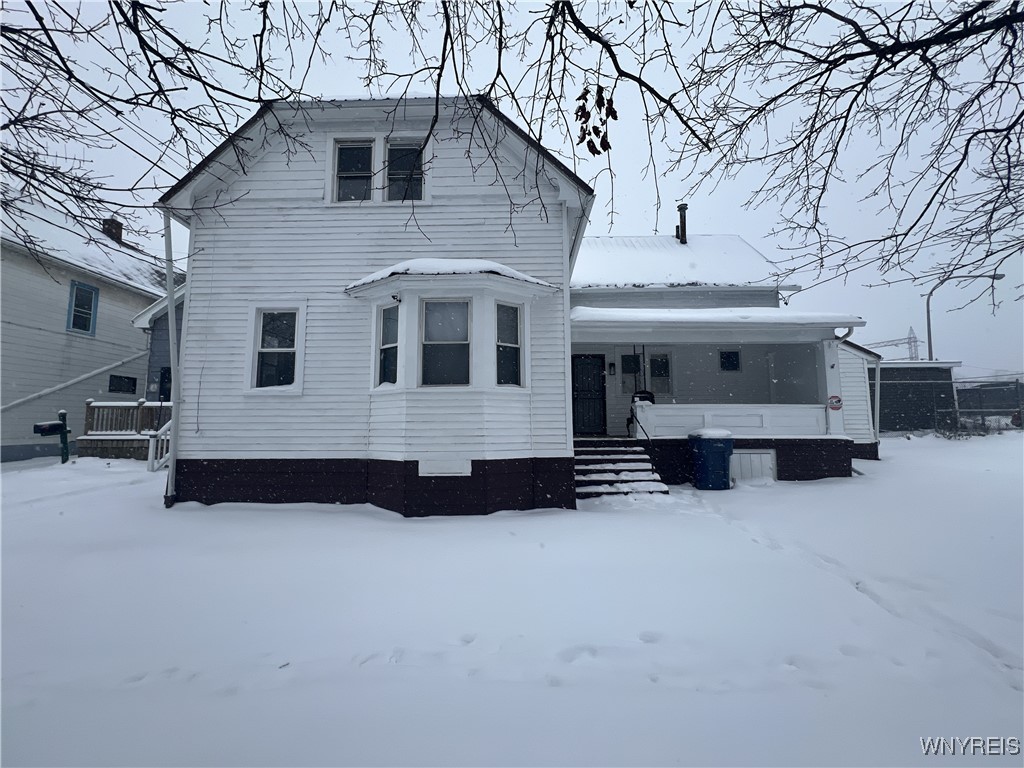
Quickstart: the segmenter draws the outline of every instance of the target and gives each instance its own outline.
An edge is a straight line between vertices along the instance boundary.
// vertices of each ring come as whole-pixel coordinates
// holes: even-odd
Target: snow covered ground
[[[909,765],[1021,765],[1022,756],[924,757],[921,737],[1022,737],[1022,436],[1017,433],[954,442],[934,437],[883,441],[884,462],[857,462],[864,475],[853,479],[753,486],[715,493],[676,487],[669,496],[581,502],[581,510],[408,520],[369,506],[162,505],[163,474],[147,474],[142,463],[85,459],[63,467],[46,460],[3,468],[2,762],[6,765]]]

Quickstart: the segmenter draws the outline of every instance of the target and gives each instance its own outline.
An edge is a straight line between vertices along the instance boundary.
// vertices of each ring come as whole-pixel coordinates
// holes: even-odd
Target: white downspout
[[[176,500],[176,466],[178,434],[182,410],[180,395],[180,383],[178,357],[178,346],[171,230],[171,220],[169,211],[164,208],[165,270],[165,276],[168,301],[168,326],[170,353],[171,383],[171,400],[175,412],[172,417],[172,424],[169,437],[168,475],[164,501],[165,507],[172,507]]]
[[[875,387],[874,410],[874,438],[876,443],[880,443],[880,371],[881,359],[876,357],[875,364],[875,378],[874,383]]]

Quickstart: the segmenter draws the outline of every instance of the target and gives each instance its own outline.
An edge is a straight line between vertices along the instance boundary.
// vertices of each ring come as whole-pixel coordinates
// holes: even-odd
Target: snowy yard
[[[1022,737],[1022,436],[1017,433],[954,442],[935,437],[883,440],[884,462],[857,462],[864,477],[700,493],[685,485],[662,497],[581,502],[581,510],[410,520],[367,506],[162,505],[163,473],[147,474],[143,463],[86,459],[62,467],[46,461],[3,468],[3,761],[5,765],[909,765],[1021,765],[1022,756],[924,757],[921,737]]]

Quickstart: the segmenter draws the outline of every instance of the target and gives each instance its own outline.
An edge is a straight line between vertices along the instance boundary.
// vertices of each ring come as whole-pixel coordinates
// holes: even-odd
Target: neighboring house
[[[880,369],[880,384],[879,423],[881,431],[949,430],[956,428],[958,423],[957,393],[951,371],[962,364],[958,361],[905,361],[882,361]],[[870,371],[873,397],[874,370]]]
[[[842,405],[827,406],[841,391],[837,330],[865,325],[859,317],[782,310],[775,282],[747,285],[771,271],[763,257],[738,237],[700,237],[660,238],[583,238],[594,195],[586,184],[482,99],[442,99],[435,129],[434,99],[266,105],[229,140],[163,196],[160,203],[190,229],[191,246],[180,359],[180,400],[174,406],[178,434],[175,500],[371,503],[409,515],[483,513],[503,509],[576,506],[576,437],[643,442],[665,480],[683,483],[690,475],[689,429],[721,425],[735,432],[740,477],[769,473],[785,480],[850,475],[853,442],[845,433]],[[655,401],[630,407],[637,390]],[[297,138],[309,152],[288,153]],[[652,481],[636,490],[665,488]]]
[[[169,326],[166,297],[162,297],[132,319],[132,324],[149,335],[149,351],[145,390],[145,396],[148,401],[163,402],[171,402],[171,366]],[[183,316],[185,285],[183,284],[175,290],[176,339],[180,350],[181,332]]]
[[[738,235],[686,235],[686,205],[681,205],[677,236],[635,237],[584,237],[571,281],[572,365],[574,422],[576,435],[649,437],[651,458],[663,481],[673,483],[691,481],[687,435],[698,428],[722,428],[734,433],[733,476],[740,479],[767,475],[782,479],[810,479],[851,474],[852,439],[847,435],[836,329],[864,326],[862,318],[838,314],[795,312],[779,306],[779,285],[768,277],[773,265]],[[638,391],[647,402],[632,403]]]
[[[87,229],[51,208],[23,200],[18,220],[11,220],[5,211],[2,239],[2,405],[2,460],[7,461],[59,453],[59,441],[33,435],[33,423],[56,419],[58,410],[66,410],[72,438],[83,431],[86,399],[115,402],[134,402],[144,396],[147,344],[145,335],[131,325],[131,318],[163,292],[162,269],[154,258],[122,239],[122,224],[112,219],[104,220],[102,231]],[[29,249],[15,232],[28,232],[33,242]]]

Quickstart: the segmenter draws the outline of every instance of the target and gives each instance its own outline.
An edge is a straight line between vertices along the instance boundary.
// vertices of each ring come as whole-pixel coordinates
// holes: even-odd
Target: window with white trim
[[[671,367],[670,356],[667,354],[652,354],[650,357],[650,389],[653,393],[660,394],[670,394],[672,391],[671,378]]]
[[[394,304],[382,308],[380,312],[379,327],[378,384],[397,383],[398,359],[399,304]]]
[[[72,280],[71,285],[66,327],[68,331],[90,335],[96,335],[96,318],[99,292],[97,288]]]
[[[521,337],[521,311],[520,306],[496,303],[496,362],[497,384],[521,386],[522,382],[521,362],[522,358]]]
[[[421,384],[427,386],[450,385],[468,385],[470,381],[470,340],[469,336],[470,304],[467,300],[423,301]]]
[[[373,195],[373,141],[363,142],[340,142],[336,144],[336,167],[335,200],[339,202],[371,200]]]
[[[294,310],[260,310],[257,317],[257,327],[258,331],[255,378],[254,387],[261,388],[294,385],[296,377],[297,337],[298,312]]]
[[[409,142],[395,143],[389,142],[387,146],[387,163],[386,174],[387,178],[386,199],[390,201],[417,201],[423,199],[423,173],[421,144],[417,142]]]

